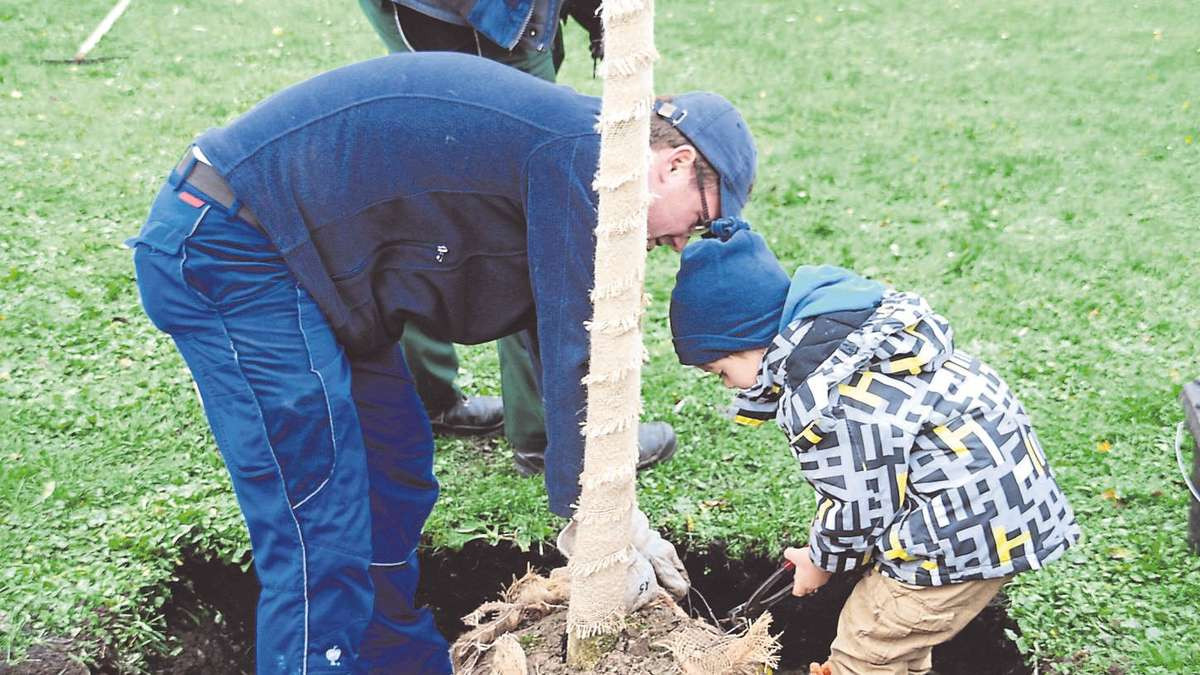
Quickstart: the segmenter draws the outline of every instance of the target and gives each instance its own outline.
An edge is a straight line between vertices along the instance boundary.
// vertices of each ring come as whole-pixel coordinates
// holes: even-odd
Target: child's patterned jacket
[[[1055,480],[1027,415],[1005,382],[982,361],[954,349],[951,326],[918,295],[890,292],[875,311],[837,313],[792,321],[768,350],[757,387],[742,393],[743,422],[773,414],[818,496],[818,508],[808,541],[814,563],[831,572],[850,570],[875,560],[886,575],[901,581],[926,586],[1005,576],[1039,567],[1059,557],[1081,535],[1072,511]]]

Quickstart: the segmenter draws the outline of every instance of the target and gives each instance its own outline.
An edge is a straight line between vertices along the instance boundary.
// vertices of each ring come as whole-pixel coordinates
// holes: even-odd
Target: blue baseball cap
[[[748,200],[756,174],[756,147],[748,126],[742,116],[726,98],[712,92],[690,92],[672,97],[670,101],[657,100],[654,107],[655,113],[666,119],[699,150],[718,173],[720,180],[721,212],[718,217],[738,217]]]

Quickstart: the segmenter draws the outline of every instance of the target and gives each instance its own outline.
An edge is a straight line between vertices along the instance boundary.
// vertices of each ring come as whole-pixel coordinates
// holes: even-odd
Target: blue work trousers
[[[418,572],[416,551],[421,529],[437,497],[431,428],[398,346],[364,358],[348,357],[309,293],[296,282],[273,245],[256,227],[236,216],[237,204],[226,208],[172,173],[139,236],[131,240],[143,307],[157,328],[170,334],[191,371],[249,531],[261,593],[257,608],[257,673],[450,673],[448,649],[428,610],[413,608]]]

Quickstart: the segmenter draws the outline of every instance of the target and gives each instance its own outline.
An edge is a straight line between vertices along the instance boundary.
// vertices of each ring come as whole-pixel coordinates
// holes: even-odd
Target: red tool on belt
[[[726,615],[722,622],[734,627],[744,622],[751,622],[768,609],[786,598],[791,597],[794,581],[795,565],[789,560],[785,560],[782,566],[777,570],[753,592],[747,601],[732,608]]]

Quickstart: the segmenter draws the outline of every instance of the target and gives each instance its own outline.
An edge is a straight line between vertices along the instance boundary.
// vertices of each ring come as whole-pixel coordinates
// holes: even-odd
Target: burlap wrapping
[[[498,675],[528,675],[528,670],[526,656],[523,649],[515,637],[509,633],[500,637],[493,646],[492,672]]]
[[[657,56],[653,40],[653,0],[606,0],[602,7],[605,35],[604,85],[599,126],[601,137],[600,159],[594,185],[599,195],[593,316],[588,325],[590,333],[590,372],[584,382],[588,389],[584,468],[580,479],[582,491],[576,514],[578,522],[575,549],[569,564],[573,590],[568,617],[568,630],[580,637],[613,632],[622,626],[627,581],[634,554],[631,543],[631,514],[636,505],[637,426],[641,411],[640,388],[640,361],[643,351],[640,325],[644,307],[643,289],[648,195],[649,119],[653,97],[653,63]]]
[[[719,673],[733,675],[757,675],[764,672],[765,668],[775,669],[778,664],[779,642],[768,632],[773,617],[768,613],[764,613],[750,625],[742,635],[725,634],[708,624],[694,621],[671,634],[665,645],[672,653],[681,671],[687,675],[710,675]]]

